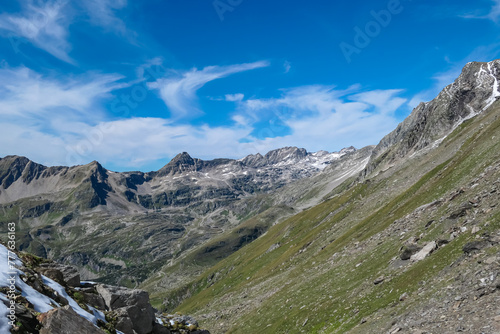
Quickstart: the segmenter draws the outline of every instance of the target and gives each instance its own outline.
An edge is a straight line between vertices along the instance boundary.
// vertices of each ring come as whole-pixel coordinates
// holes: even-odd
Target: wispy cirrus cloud
[[[169,109],[172,117],[177,119],[191,117],[202,114],[202,112],[197,105],[197,99],[196,92],[206,84],[212,81],[223,78],[233,74],[256,69],[266,67],[271,64],[266,61],[260,61],[256,62],[239,64],[226,66],[210,66],[199,70],[195,68],[185,72],[175,73],[177,75],[158,79],[154,82],[147,83],[149,88],[158,90],[161,98]]]
[[[123,77],[117,74],[103,74],[91,73],[73,78],[68,78],[64,80],[46,77],[26,67],[21,66],[14,68],[4,67],[0,69],[0,82],[4,83],[0,90],[0,115],[17,117],[20,121],[31,117],[51,119],[58,114],[63,114],[67,116],[71,114],[90,115],[97,118],[99,109],[95,107],[101,99],[108,97],[110,92],[128,86],[120,81]]]
[[[244,94],[238,93],[236,94],[226,94],[225,96],[225,100],[229,102],[238,102],[243,100],[244,98]]]
[[[468,14],[460,16],[463,18],[470,19],[486,19],[498,23],[500,18],[500,0],[492,0],[493,3],[489,12],[485,14]]]
[[[0,127],[2,135],[0,139],[1,155],[14,154],[28,156],[50,165],[67,163],[68,147],[71,143],[79,142],[83,138],[96,135],[95,128],[100,124],[106,123],[108,117],[103,107],[103,102],[111,97],[113,91],[129,85],[121,82],[122,75],[110,74],[89,73],[84,75],[63,78],[45,76],[24,66],[12,68],[4,66],[0,70],[0,82],[4,83],[0,88]]]
[[[300,146],[312,151],[323,149],[335,150],[345,146],[354,145],[359,147],[377,143],[380,138],[395,127],[399,121],[391,113],[406,101],[399,96],[401,90],[363,91],[358,84],[342,91],[330,86],[305,86],[282,90],[282,96],[275,98],[245,100],[242,94],[235,94],[226,98],[236,103],[236,109],[231,122],[224,126],[180,124],[168,118],[140,117],[116,120],[104,111],[103,104],[113,91],[124,87],[118,75],[95,74],[67,79],[62,79],[44,76],[25,67],[0,69],[0,81],[10,83],[0,88],[0,108],[2,120],[0,142],[0,155],[13,154],[24,155],[39,162],[50,165],[70,165],[87,163],[95,159],[109,166],[118,166],[122,169],[139,169],[175,155],[181,151],[187,151],[194,156],[206,159],[218,157],[240,158],[248,154],[261,153],[283,146]],[[280,127],[288,127],[286,134],[281,133]],[[223,73],[233,73],[229,69]]]
[[[270,122],[265,136],[256,138],[252,136],[246,138],[245,142],[254,142],[259,151],[265,151],[274,147],[291,146],[303,146],[310,150],[331,149],[338,148],[339,143],[347,143],[360,147],[371,144],[377,144],[380,139],[398,124],[398,120],[393,113],[402,106],[407,100],[398,96],[403,91],[398,89],[390,90],[361,91],[360,85],[354,85],[345,90],[337,90],[333,86],[313,85],[284,90],[282,97],[267,99],[251,99],[242,102],[238,113],[232,117],[239,124],[249,126],[261,122],[263,118]],[[276,135],[278,131],[276,123],[288,128],[288,135]]]
[[[74,61],[68,54],[71,48],[67,40],[68,36],[68,27],[70,23],[68,17],[65,15],[64,10],[68,3],[66,0],[58,0],[54,1],[48,1],[35,4],[33,1],[21,1],[22,10],[18,14],[4,13],[0,14],[0,29],[6,31],[12,36],[28,39],[32,44],[59,59],[69,63],[74,63]]]
[[[73,12],[78,3],[66,0],[52,0],[42,1],[20,0],[21,7],[21,11],[17,13],[0,13],[0,29],[7,33],[10,38],[14,37],[26,39],[36,47],[67,63],[75,64],[75,61],[69,54],[72,48],[69,38],[69,26],[74,23],[74,17]],[[127,0],[82,0],[79,3],[85,10],[91,22],[95,25],[106,28],[124,35],[127,29],[125,23],[116,15],[116,11],[124,8],[127,4]]]
[[[127,0],[82,0],[81,3],[86,10],[89,15],[91,22],[95,25],[110,29],[115,31],[123,35],[126,33],[127,29],[124,21],[117,16],[117,11],[126,7],[127,5]]]
[[[405,98],[398,97],[396,96],[404,91],[400,89],[394,90],[375,90],[367,92],[356,94],[351,97],[352,100],[365,103],[374,106],[377,110],[383,114],[388,114],[392,113],[398,109],[402,105],[407,101]]]

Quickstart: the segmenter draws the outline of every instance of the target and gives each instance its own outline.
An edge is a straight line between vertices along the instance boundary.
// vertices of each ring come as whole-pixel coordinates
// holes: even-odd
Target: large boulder
[[[421,250],[421,249],[422,248],[415,244],[409,244],[404,247],[402,252],[400,255],[401,260],[408,260],[412,257],[411,256],[415,254]]]
[[[84,303],[100,310],[104,310],[106,309],[106,305],[104,299],[99,295],[100,294],[83,291],[82,292]]]
[[[64,277],[61,271],[57,269],[53,268],[41,268],[37,271],[41,274],[55,281],[60,284],[65,284]]]
[[[69,333],[101,334],[106,333],[95,326],[86,319],[80,316],[69,306],[65,306],[65,307],[53,309],[45,313],[40,314],[37,318],[43,326],[40,331],[40,334]]]
[[[473,253],[474,251],[478,251],[490,245],[490,244],[488,241],[484,240],[477,240],[475,241],[469,242],[464,245],[462,249],[464,253],[469,254]]]
[[[110,310],[114,310],[120,308],[128,306],[139,305],[149,305],[149,296],[147,292],[143,290],[137,289],[130,289],[122,287],[106,285],[104,284],[98,284],[96,287],[97,292],[102,296],[106,305]]]
[[[152,332],[155,319],[155,314],[153,309],[149,302],[149,296],[147,292],[142,290],[136,289],[131,290],[126,288],[100,284],[96,286],[97,292],[101,295],[108,309],[116,311],[120,324],[117,328],[126,334],[133,334],[134,330],[138,334],[146,334]],[[129,328],[129,320],[132,324],[133,332]]]
[[[113,316],[116,317],[115,328],[120,331],[126,334],[132,334],[134,333],[132,320],[131,320],[127,311],[124,307],[120,309],[116,310],[113,312]]]
[[[427,243],[420,251],[414,254],[410,257],[411,260],[416,262],[424,259],[434,251],[437,247],[437,243],[434,241]]]

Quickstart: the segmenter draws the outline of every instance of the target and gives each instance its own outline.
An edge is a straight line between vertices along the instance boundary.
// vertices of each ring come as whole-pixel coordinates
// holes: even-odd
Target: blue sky
[[[405,118],[419,102],[430,100],[457,76],[468,61],[488,61],[500,57],[500,0],[454,1],[400,0],[356,0],[339,3],[331,1],[195,0],[172,1],[166,0],[78,0],[34,1],[4,1],[0,6],[0,155],[23,155],[45,165],[75,165],[97,160],[110,170],[157,170],[178,153],[184,151],[203,159],[223,157],[236,158],[285,146],[303,147],[310,151],[324,150],[333,151],[352,145],[359,147],[375,144]]]

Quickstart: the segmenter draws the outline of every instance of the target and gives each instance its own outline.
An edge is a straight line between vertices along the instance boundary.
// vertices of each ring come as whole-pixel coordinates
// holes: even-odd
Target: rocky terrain
[[[42,334],[65,333],[151,334],[189,333],[196,334],[211,334],[206,330],[199,329],[197,321],[191,317],[178,314],[172,315],[158,313],[151,305],[146,291],[94,283],[80,280],[80,275],[74,267],[51,262],[27,253],[9,252],[7,247],[0,244],[0,254],[4,260],[8,258],[10,262],[2,262],[0,281],[0,312],[1,316],[0,329],[3,333],[38,333]]]
[[[359,149],[349,148],[337,153],[309,153],[299,148],[285,148],[236,160],[222,159],[203,161],[182,153],[157,172],[112,173],[95,162],[85,166],[46,168],[19,156],[0,159],[0,198],[2,222],[17,222],[19,248],[78,267],[83,277],[106,283],[142,288],[150,293],[152,306],[167,314],[180,312],[194,316],[212,333],[500,333],[500,205],[500,110],[499,93],[500,64],[499,60],[488,63],[469,63],[455,82],[447,87],[432,101],[420,104],[400,125],[377,145]],[[104,298],[98,286],[89,288]],[[162,323],[170,323],[170,318],[163,317]]]
[[[489,63],[470,63],[464,69],[460,77],[434,100],[418,106],[408,118],[374,148],[365,169],[332,190],[321,203],[275,224],[263,236],[221,261],[192,281],[163,296],[167,307],[196,315],[215,333],[246,333],[250,332],[275,333],[500,333],[500,289],[499,278],[500,230],[499,192],[500,172],[500,106],[497,100],[500,60]]]
[[[289,147],[272,151],[264,155],[251,155],[239,160],[219,159],[208,161],[192,158],[186,153],[181,153],[159,171],[147,173],[137,172],[119,173],[108,171],[97,162],[75,167],[45,167],[22,157],[10,156],[0,159],[0,220],[4,223],[16,222],[18,248],[42,257],[77,266],[84,278],[134,287],[164,265],[175,261],[194,247],[205,243],[274,205],[282,203],[291,204],[290,197],[273,198],[273,193],[299,180],[309,178],[327,169],[333,161],[341,161],[356,149],[348,148],[336,153],[321,152],[309,153],[303,149]],[[225,250],[224,257],[261,235],[272,222],[267,222],[265,227],[244,229],[234,247]],[[279,212],[288,215],[295,211],[286,209]],[[301,197],[294,193],[293,198]]]

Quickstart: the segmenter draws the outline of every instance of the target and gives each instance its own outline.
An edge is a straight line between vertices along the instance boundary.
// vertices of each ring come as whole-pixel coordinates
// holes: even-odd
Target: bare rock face
[[[145,291],[136,289],[132,290],[120,287],[105,285],[97,285],[96,290],[102,296],[107,307],[111,310],[116,311],[115,313],[118,318],[117,328],[127,334],[134,334],[134,330],[138,334],[146,334],[152,332],[155,319],[154,311],[149,302],[149,294]]]
[[[39,334],[68,333],[102,334],[106,333],[105,332],[94,326],[91,322],[80,316],[69,306],[65,306],[65,307],[54,309],[39,315],[38,319],[43,326]]]
[[[374,150],[367,172],[369,173],[382,163],[390,164],[395,160],[402,158],[429,146],[443,138],[464,121],[487,110],[500,96],[498,81],[500,77],[500,59],[487,63],[475,62],[467,63],[458,79],[448,86],[432,101],[419,104],[407,118],[392,132],[383,138]]]

